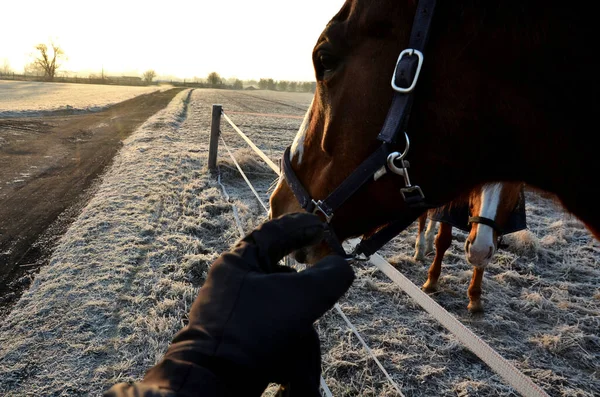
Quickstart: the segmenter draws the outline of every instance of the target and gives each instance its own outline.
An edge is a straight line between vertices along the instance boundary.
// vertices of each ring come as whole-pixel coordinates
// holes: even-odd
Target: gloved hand
[[[328,256],[310,268],[301,272],[278,264],[279,260],[293,251],[319,242],[323,239],[324,226],[316,215],[303,213],[283,216],[265,223],[239,242],[232,251],[222,254],[212,265],[205,283],[192,306],[189,316],[189,324],[176,335],[163,360],[147,373],[141,385],[152,385],[187,396],[260,396],[269,382],[288,384],[293,396],[318,396],[321,363],[319,339],[312,324],[336,303],[354,281],[354,273],[349,264],[340,256]]]

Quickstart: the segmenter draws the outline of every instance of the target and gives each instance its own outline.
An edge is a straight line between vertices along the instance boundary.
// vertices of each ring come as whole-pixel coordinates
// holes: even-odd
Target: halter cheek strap
[[[314,200],[312,200],[310,195],[299,180],[293,170],[291,163],[290,147],[287,147],[284,153],[281,164],[282,171],[288,186],[289,186],[302,208],[308,212],[313,212],[315,207]]]
[[[409,42],[409,49],[402,51],[398,59],[392,80],[392,86],[395,92],[394,96],[383,127],[378,137],[379,141],[390,143],[396,142],[398,137],[406,128],[413,101],[413,92],[419,77],[424,56],[423,55],[429,36],[430,28],[436,3],[436,0],[419,0]]]

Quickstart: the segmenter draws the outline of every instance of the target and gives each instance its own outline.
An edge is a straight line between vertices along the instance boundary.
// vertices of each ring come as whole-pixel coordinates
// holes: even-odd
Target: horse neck
[[[548,8],[534,2],[493,2],[485,1],[463,2],[438,2],[430,44],[426,50],[429,70],[419,81],[419,94],[438,98],[435,103],[416,102],[410,119],[431,125],[418,119],[420,114],[431,119],[432,115],[441,121],[430,128],[441,138],[429,152],[439,156],[455,156],[447,160],[446,181],[455,186],[458,174],[467,188],[492,180],[524,180],[545,190],[560,192],[582,187],[573,186],[578,169],[585,167],[596,148],[585,135],[584,125],[594,125],[596,99],[594,95],[598,61],[593,59],[588,47],[594,24],[591,17],[573,7],[566,7],[548,3]],[[576,81],[556,86],[557,76],[572,76]],[[489,167],[472,167],[472,164],[489,164]],[[413,134],[415,145],[419,144],[417,134]],[[565,159],[565,153],[578,153]],[[431,140],[421,143],[431,145]],[[457,153],[469,153],[463,157]],[[555,54],[562,54],[559,60]]]

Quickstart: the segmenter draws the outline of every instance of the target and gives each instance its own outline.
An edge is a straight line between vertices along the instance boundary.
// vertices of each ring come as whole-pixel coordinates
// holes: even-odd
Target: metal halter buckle
[[[415,49],[404,49],[400,54],[397,61],[392,78],[391,83],[392,88],[396,91],[400,93],[409,93],[415,88],[422,66],[424,58],[422,52]],[[396,85],[396,74],[398,67],[398,65],[404,56],[411,56],[415,54],[418,58],[418,62],[414,77],[412,82],[408,88],[400,87]]]
[[[326,223],[330,223],[331,220],[334,215],[334,214],[329,215],[320,205],[324,202],[321,200],[316,201],[312,198],[312,202],[315,207],[312,212],[314,214],[320,213],[324,215],[326,220]]]

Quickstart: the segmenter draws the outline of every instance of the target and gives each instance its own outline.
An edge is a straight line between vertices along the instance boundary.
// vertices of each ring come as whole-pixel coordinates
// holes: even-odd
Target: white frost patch
[[[13,81],[0,81],[0,118],[7,117],[22,117],[43,115],[49,112],[64,110],[76,112],[93,111],[99,111],[113,104],[127,100],[139,95],[170,88],[170,86],[150,86],[146,87],[84,84],[55,83]]]
[[[230,204],[224,201],[216,184],[206,171],[206,162],[210,121],[210,107],[201,101],[188,105],[188,90],[177,95],[167,107],[150,118],[127,139],[100,183],[94,196],[58,243],[48,265],[40,270],[29,291],[25,292],[10,314],[0,322],[0,395],[61,395],[68,388],[68,395],[98,395],[116,382],[138,379],[163,354],[198,291],[191,278],[203,279],[210,263],[238,237],[230,211]]]

